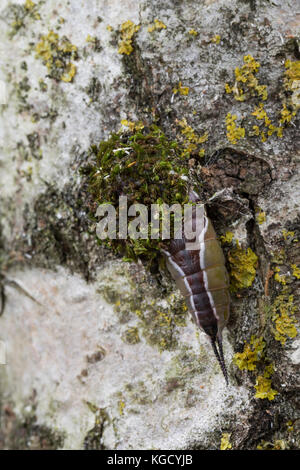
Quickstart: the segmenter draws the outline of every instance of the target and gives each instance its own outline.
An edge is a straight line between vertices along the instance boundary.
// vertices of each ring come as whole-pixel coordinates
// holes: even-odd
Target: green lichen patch
[[[37,58],[41,59],[47,68],[49,77],[66,82],[71,82],[76,74],[76,67],[72,61],[77,59],[77,47],[70,42],[66,37],[60,38],[58,34],[51,30],[47,34],[42,36],[40,42],[37,44],[35,49]]]
[[[119,196],[127,196],[127,207],[140,203],[147,207],[147,213],[151,215],[151,204],[170,205],[176,203],[181,205],[188,202],[187,176],[189,172],[188,157],[184,155],[182,146],[176,141],[169,140],[160,128],[155,125],[149,127],[133,126],[126,120],[127,131],[121,130],[118,134],[113,134],[105,141],[91,148],[91,163],[82,170],[87,177],[89,190],[96,211],[98,204],[111,203],[116,209],[117,219],[119,215]],[[135,260],[139,257],[143,260],[150,263],[158,256],[162,243],[159,231],[157,233],[157,238],[150,237],[152,227],[149,215],[148,220],[148,234],[141,233],[138,239],[130,236],[126,239],[107,239],[102,242],[115,253],[124,255],[126,259]]]

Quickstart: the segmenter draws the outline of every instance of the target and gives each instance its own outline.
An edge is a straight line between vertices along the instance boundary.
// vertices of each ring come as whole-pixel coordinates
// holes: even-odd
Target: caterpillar
[[[168,246],[164,245],[162,251],[165,256],[167,267],[181,293],[185,298],[189,310],[196,324],[209,336],[214,353],[219,363],[227,385],[228,383],[228,376],[224,358],[222,343],[222,330],[228,321],[230,310],[229,277],[225,265],[224,255],[212,224],[207,216],[204,204],[199,204],[200,198],[194,191],[190,191],[189,198],[192,203],[196,203],[192,208],[192,216],[190,221],[185,223],[185,230],[182,236],[175,235],[170,241]],[[190,224],[189,230],[193,229],[194,238],[186,239],[186,224]],[[190,242],[193,246],[190,250]],[[198,219],[196,222],[196,214]]]

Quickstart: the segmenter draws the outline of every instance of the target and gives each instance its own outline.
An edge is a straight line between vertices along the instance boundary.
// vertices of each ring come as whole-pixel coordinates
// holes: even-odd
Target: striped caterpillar
[[[185,234],[179,237],[174,236],[167,248],[162,250],[166,258],[167,267],[177,286],[185,298],[188,308],[196,323],[209,337],[216,357],[219,363],[227,384],[228,384],[228,377],[224,359],[222,344],[222,331],[228,320],[230,307],[229,284],[229,277],[225,265],[225,259],[214,229],[206,214],[204,204],[199,205],[199,196],[192,190],[189,195],[190,201],[197,204],[192,208],[192,216],[190,221],[185,223]],[[192,229],[195,234],[193,239],[186,239],[186,223],[190,223],[190,234]],[[189,243],[193,243],[193,249],[189,249]],[[198,220],[196,225],[196,208],[198,208],[197,216]]]

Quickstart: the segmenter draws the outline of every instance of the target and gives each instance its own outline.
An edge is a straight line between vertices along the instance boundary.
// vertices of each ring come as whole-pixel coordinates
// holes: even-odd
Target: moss
[[[46,66],[47,67],[49,76],[57,80],[61,80],[65,82],[72,82],[76,72],[76,67],[71,60],[77,60],[77,47],[71,43],[66,37],[59,38],[59,35],[50,29],[48,34],[42,36],[40,42],[37,44],[35,49],[37,58],[41,59]]]
[[[228,254],[228,258],[230,266],[230,270],[231,286],[234,292],[235,290],[246,288],[251,286],[255,278],[256,274],[256,270],[258,259],[257,255],[250,248],[246,249],[241,249],[237,241],[237,247],[230,250]]]
[[[128,126],[128,132],[123,129],[117,134],[113,134],[105,141],[91,148],[90,164],[85,166],[82,171],[87,177],[89,190],[96,211],[98,205],[108,202],[114,206],[118,217],[119,213],[119,195],[127,196],[127,204],[129,208],[132,203],[142,203],[151,213],[151,204],[157,204],[161,206],[163,202],[169,206],[174,203],[183,204],[188,202],[188,193],[186,181],[189,167],[187,154],[183,156],[183,148],[178,142],[169,140],[162,131],[155,124],[145,128],[141,123],[135,124],[127,120],[122,122],[123,126]],[[100,242],[111,249],[114,253],[123,255],[128,260],[137,260],[138,257],[151,265],[152,260],[156,260],[161,248],[162,240],[158,233],[158,239],[148,238],[106,239]],[[147,228],[151,228],[150,221]]]

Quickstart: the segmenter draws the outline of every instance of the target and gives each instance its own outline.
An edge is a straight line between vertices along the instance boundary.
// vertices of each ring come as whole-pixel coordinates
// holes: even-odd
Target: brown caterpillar
[[[196,323],[210,338],[213,349],[219,363],[227,384],[228,384],[228,377],[224,359],[222,344],[222,331],[228,320],[230,308],[229,283],[229,277],[225,265],[225,259],[211,222],[208,218],[203,204],[198,204],[192,208],[192,219],[188,222],[195,235],[193,239],[187,239],[185,234],[180,237],[172,239],[167,248],[162,250],[166,257],[166,263],[169,271],[185,299],[188,307]],[[195,202],[200,201],[198,196],[193,190],[190,194],[190,201]],[[196,210],[197,206],[200,213],[200,221],[198,212],[198,228],[196,224]],[[193,249],[189,249],[189,243],[193,242]]]

